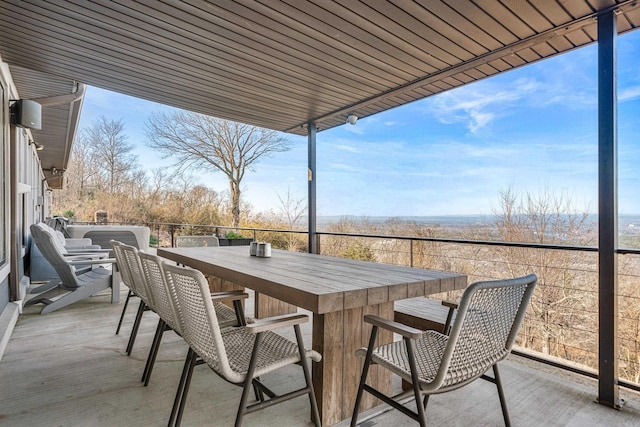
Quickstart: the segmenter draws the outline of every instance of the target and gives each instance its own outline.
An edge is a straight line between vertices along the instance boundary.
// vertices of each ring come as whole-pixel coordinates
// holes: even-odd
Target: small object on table
[[[271,244],[269,243],[259,242],[257,246],[257,249],[256,256],[261,257],[271,257]]]

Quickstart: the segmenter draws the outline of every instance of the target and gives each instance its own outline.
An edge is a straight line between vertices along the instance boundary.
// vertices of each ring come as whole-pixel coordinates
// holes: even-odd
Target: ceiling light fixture
[[[347,118],[346,124],[347,123],[351,125],[355,125],[358,119],[358,116],[354,114],[349,114]]]
[[[34,145],[36,150],[37,151],[41,151],[45,148],[44,145],[41,144],[34,141],[29,141],[29,145]]]

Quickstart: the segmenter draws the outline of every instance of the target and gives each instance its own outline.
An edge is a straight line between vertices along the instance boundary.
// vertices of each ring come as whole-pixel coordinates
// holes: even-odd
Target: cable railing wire
[[[519,262],[519,268],[533,271],[542,269],[556,274],[567,271],[576,276],[583,275],[587,278],[597,274],[596,260],[589,259],[584,263],[566,265],[541,263],[525,256],[519,256],[514,260],[475,258],[463,254],[463,248],[476,247],[478,256],[486,255],[488,248],[503,248],[507,251],[511,249],[554,251],[565,251],[597,255],[598,248],[594,246],[581,246],[562,244],[515,242],[508,242],[496,240],[476,240],[460,238],[436,237],[321,231],[316,234],[320,240],[330,239],[334,249],[341,251],[348,249],[349,243],[342,240],[358,241],[363,239],[381,241],[385,244],[375,244],[375,252],[385,253],[384,262],[391,261],[395,264],[414,266],[415,262],[433,261],[452,266],[470,265],[480,267],[478,272],[465,272],[476,280],[487,280],[505,278],[498,275],[491,275],[489,271]],[[173,242],[174,237],[184,228],[193,231],[221,234],[227,231],[246,233],[255,239],[259,236],[264,239],[271,234],[297,236],[305,235],[305,250],[307,230],[216,226],[207,224],[159,223],[134,224],[147,225],[156,235],[158,246]],[[587,361],[597,361],[597,352],[591,351],[588,344],[585,348],[553,338],[526,336],[536,346],[543,349],[545,345],[560,349],[569,363],[563,364],[553,360],[546,360],[544,353],[528,357],[581,374],[596,377]],[[593,320],[593,329],[589,329],[589,324],[578,324],[568,327],[565,323],[544,321],[527,316],[530,327],[544,327],[579,335],[594,334],[597,330],[597,309],[589,309],[582,307],[571,307],[566,318],[587,317]],[[583,299],[597,300],[598,289],[567,287],[550,282],[539,284],[539,288],[551,292],[569,291],[584,295]],[[626,281],[624,286],[638,287],[636,280],[640,278],[640,272],[627,271],[618,273],[619,279]],[[640,299],[627,291],[618,295],[620,303],[626,301],[630,304],[640,304]],[[621,256],[636,258],[640,253],[640,249],[619,248],[614,251]],[[639,341],[621,334],[618,341],[640,347]],[[640,392],[640,385],[621,378],[620,384]],[[620,312],[619,323],[639,321]],[[633,368],[637,363],[623,357],[620,361]],[[431,245],[437,245],[443,252],[429,250]],[[575,363],[584,364],[585,368],[576,367]],[[557,307],[550,304],[544,310]],[[397,245],[407,244],[406,250]],[[323,242],[320,246],[321,253],[325,247]],[[434,268],[429,266],[417,265],[424,268]],[[515,351],[521,355],[530,353]]]

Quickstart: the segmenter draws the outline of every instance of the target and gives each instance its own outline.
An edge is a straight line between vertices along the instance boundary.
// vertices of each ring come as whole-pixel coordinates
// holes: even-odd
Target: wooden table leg
[[[209,288],[211,292],[235,291],[239,290],[241,291],[245,291],[245,287],[222,279],[218,277],[208,275],[206,277],[209,284]],[[233,308],[232,303],[223,303],[232,308]],[[246,301],[242,300],[243,309],[244,311]]]
[[[226,280],[224,280],[218,277],[212,276],[207,275],[206,277],[209,284],[209,288],[211,292],[234,291],[238,290],[243,291],[245,290],[245,287]]]
[[[297,306],[287,303],[259,292],[255,292],[255,317],[259,319],[279,315],[297,313]]]
[[[351,417],[362,370],[364,360],[355,356],[355,352],[358,348],[367,346],[372,327],[363,323],[363,315],[374,314],[389,319],[393,318],[393,302],[322,314],[313,314],[313,349],[319,352],[323,358],[321,362],[313,364],[313,381],[323,426],[329,426]],[[382,370],[375,366],[371,366],[368,383],[385,393],[390,394],[392,390],[391,375],[388,370]],[[363,411],[379,404],[378,400],[365,393],[360,410]],[[393,335],[387,331],[380,331],[377,344],[391,342]]]
[[[289,304],[274,298],[258,292],[255,292],[254,317],[259,318],[264,318],[279,315],[297,313],[297,306]],[[231,291],[239,290],[244,291],[246,287],[214,276],[207,276],[210,292]],[[243,309],[245,303],[243,299]],[[231,307],[231,304],[226,304]]]

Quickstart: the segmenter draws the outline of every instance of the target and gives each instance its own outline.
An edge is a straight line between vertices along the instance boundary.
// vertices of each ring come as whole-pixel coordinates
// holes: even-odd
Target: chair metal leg
[[[313,387],[311,372],[309,365],[309,362],[306,357],[305,352],[304,345],[300,328],[300,325],[294,325],[294,329],[301,359],[301,363],[303,370],[307,387],[309,388],[309,397],[312,414],[312,420],[316,427],[321,427],[321,421]]]
[[[262,390],[259,386],[259,377],[256,377],[252,383],[252,386],[254,390],[254,395],[257,401],[262,402],[266,401],[265,400],[264,394]]]
[[[166,323],[161,319],[159,319],[155,335],[149,353],[143,374],[141,382],[144,382],[144,386],[148,385],[152,370],[154,365],[161,341],[165,331],[167,330]]]
[[[423,406],[421,399],[421,395],[419,383],[419,379],[416,366],[415,355],[413,348],[412,341],[410,338],[404,338],[405,344],[407,348],[409,363],[412,379],[412,383],[415,399],[417,409],[418,421],[421,427],[426,427],[426,414],[425,409],[426,405]]]
[[[133,294],[134,293],[130,290],[129,289],[128,293],[119,321],[115,334],[118,335],[121,328],[128,304],[130,299]]]
[[[363,394],[366,381],[372,357],[372,352],[374,347],[377,334],[378,328],[377,326],[373,326],[368,346],[360,382],[354,406],[354,408],[350,424],[350,427],[355,427],[357,423],[359,408]]]
[[[239,326],[246,326],[246,317],[245,317],[243,305],[241,300],[234,300],[233,303],[237,324]],[[253,387],[255,397],[257,401],[264,402],[265,398],[263,393],[261,389],[253,382],[252,388]],[[255,379],[259,381],[259,377]]]
[[[176,394],[169,422],[167,427],[177,427],[180,425],[189,388],[194,366],[197,358],[197,355],[190,347],[185,360],[185,363]]]
[[[239,406],[235,423],[235,427],[241,427],[243,417],[246,411],[247,402],[253,380],[253,376],[255,369],[259,348],[263,333],[257,333],[255,339],[251,357],[245,380],[243,386],[243,390]]]
[[[236,314],[237,325],[240,326],[246,326],[246,318],[244,314],[244,310],[243,308],[242,301],[238,300],[234,300],[233,302],[235,314]]]
[[[497,363],[493,365],[493,369],[495,381],[495,384],[497,388],[504,420],[506,427],[511,427],[510,419],[505,398],[503,389],[501,379],[498,368]]]
[[[185,361],[176,393],[169,422],[167,427],[173,427],[178,408],[182,395],[184,384],[187,374],[189,368],[192,351],[190,347],[185,358]]]
[[[256,377],[252,380],[252,384],[254,391],[254,393],[258,402],[264,403],[269,400],[265,398],[265,394],[269,399],[279,399],[275,392],[274,392],[267,387],[260,381],[260,377]]]
[[[378,328],[374,325],[372,329],[372,333],[366,355],[365,362],[352,417],[350,427],[356,427],[359,408],[364,390],[369,393],[415,420],[419,423],[421,427],[426,427],[426,417],[425,408],[422,403],[422,392],[420,389],[418,372],[416,366],[415,355],[411,338],[404,338],[408,357],[410,370],[412,378],[411,380],[417,409],[416,413],[402,404],[393,397],[388,396],[373,387],[366,384],[367,373],[371,363],[372,354],[375,344],[375,337]]]
[[[127,346],[126,351],[130,357],[133,347],[137,334],[141,321],[142,316],[147,307],[145,303],[141,299],[140,303],[131,333]]]

